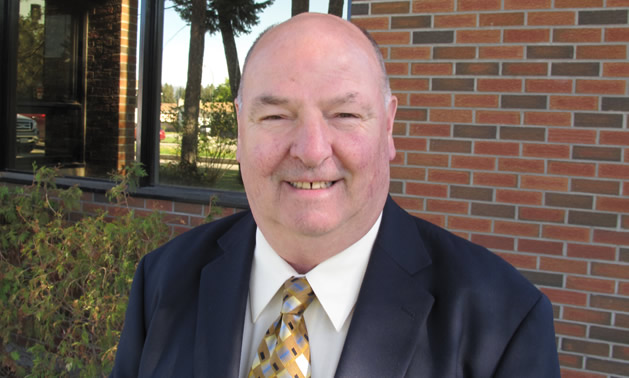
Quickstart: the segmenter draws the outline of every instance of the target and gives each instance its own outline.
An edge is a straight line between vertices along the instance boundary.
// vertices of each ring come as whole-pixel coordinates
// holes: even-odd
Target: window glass
[[[193,0],[165,0],[161,92],[161,127],[163,136],[160,143],[160,163],[159,178],[160,184],[209,187],[228,190],[243,190],[235,157],[237,127],[233,104],[233,96],[237,90],[241,70],[247,51],[261,32],[270,26],[288,19],[296,11],[309,11],[327,13],[331,5],[342,17],[347,17],[347,0],[312,0],[308,1],[290,0],[263,1],[259,0],[218,0],[207,3],[205,23],[202,33],[194,33],[191,17],[195,13],[192,9]]]
[[[79,176],[104,177],[135,158],[136,69],[137,65],[138,5],[137,0],[92,1],[46,0],[21,0],[19,9],[17,70],[16,169],[30,171],[33,164],[60,167],[63,174]]]

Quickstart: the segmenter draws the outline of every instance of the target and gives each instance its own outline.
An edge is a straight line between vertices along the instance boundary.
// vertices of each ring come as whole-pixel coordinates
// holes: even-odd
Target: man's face
[[[333,25],[309,25],[308,17],[303,23],[289,27],[281,25],[264,36],[248,62],[238,116],[239,131],[237,156],[252,212],[262,233],[282,233],[288,236],[304,236],[315,237],[337,233],[337,238],[361,236],[370,228],[384,206],[389,185],[389,162],[395,155],[391,132],[396,106],[395,97],[385,102],[382,86],[381,72],[371,46],[358,30],[353,30],[354,34],[342,35],[350,25],[339,25],[340,31]],[[314,33],[308,26],[318,28]]]

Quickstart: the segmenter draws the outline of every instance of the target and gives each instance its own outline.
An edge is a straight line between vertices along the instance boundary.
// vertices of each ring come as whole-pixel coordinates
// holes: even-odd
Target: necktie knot
[[[305,311],[308,306],[314,300],[315,295],[306,278],[304,277],[293,277],[286,281],[283,286],[284,289],[283,294],[283,302],[281,312],[284,314],[300,315]]]

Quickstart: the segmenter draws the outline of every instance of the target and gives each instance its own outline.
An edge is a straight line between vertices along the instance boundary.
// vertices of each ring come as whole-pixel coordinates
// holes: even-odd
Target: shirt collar
[[[319,264],[305,275],[320,303],[337,331],[339,331],[350,314],[357,299],[369,259],[377,234],[381,220],[381,213],[373,226],[361,239],[343,251]],[[286,280],[293,276],[301,276],[292,267],[275,252],[258,228],[256,232],[256,244],[252,269],[249,294],[251,308],[252,322],[256,322],[259,316]]]

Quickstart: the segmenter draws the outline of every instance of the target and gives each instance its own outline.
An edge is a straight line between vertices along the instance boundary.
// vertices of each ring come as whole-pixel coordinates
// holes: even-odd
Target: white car
[[[35,120],[25,116],[18,113],[16,123],[16,131],[17,151],[27,153],[33,150],[37,144],[39,140],[37,124]]]

